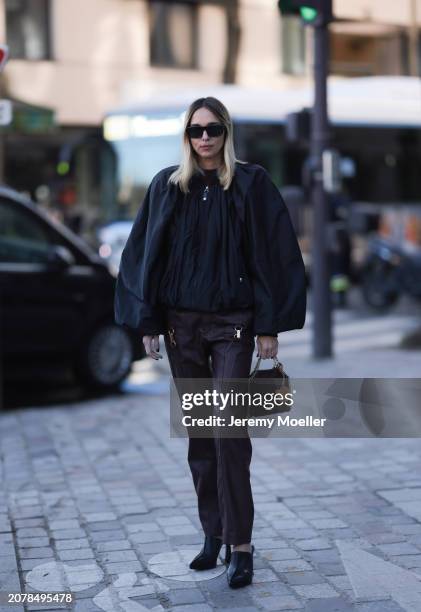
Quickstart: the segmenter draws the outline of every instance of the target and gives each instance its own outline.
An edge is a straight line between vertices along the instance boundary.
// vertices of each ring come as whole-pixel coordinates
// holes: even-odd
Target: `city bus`
[[[308,146],[288,143],[285,130],[286,114],[313,106],[313,92],[311,87],[283,90],[265,90],[232,85],[217,85],[156,94],[133,104],[112,110],[105,116],[103,124],[104,137],[114,148],[118,159],[117,194],[114,210],[107,210],[108,221],[117,218],[133,218],[150,181],[156,172],[165,167],[180,162],[181,138],[184,114],[191,101],[201,96],[212,95],[220,99],[228,108],[233,118],[236,150],[239,159],[264,165],[279,188],[291,185],[301,185],[303,164],[308,155]],[[353,202],[378,203],[401,203],[421,202],[421,183],[420,179],[421,153],[421,81],[414,77],[370,77],[342,79],[331,77],[328,84],[328,110],[332,130],[331,146],[339,150],[342,157],[345,190]]]
[[[115,206],[104,214],[104,221],[133,220],[152,177],[164,167],[178,163],[180,159],[184,112],[194,99],[209,95],[219,98],[228,108],[233,119],[236,151],[238,159],[260,164],[266,168],[288,203],[286,196],[302,186],[304,166],[309,154],[309,144],[288,142],[286,130],[286,114],[313,106],[312,86],[283,90],[249,88],[236,85],[216,85],[157,93],[140,101],[111,110],[103,120],[104,137],[115,150],[118,164]],[[341,156],[341,170],[343,177],[343,192],[336,198],[352,204],[353,211],[360,211],[354,218],[376,219],[384,208],[390,205],[396,208],[421,203],[421,81],[414,77],[378,77],[354,78],[328,77],[328,110],[331,127],[330,147],[337,149]],[[311,208],[304,192],[299,213],[292,216],[306,258],[310,248],[308,238],[311,228]],[[364,256],[364,240],[358,240],[352,247],[360,261]],[[362,221],[359,231],[364,234],[371,225]],[[336,200],[332,195],[332,210]]]

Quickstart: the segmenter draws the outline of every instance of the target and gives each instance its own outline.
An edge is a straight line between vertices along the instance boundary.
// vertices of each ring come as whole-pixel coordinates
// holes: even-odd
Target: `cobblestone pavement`
[[[184,612],[276,610],[314,612],[419,612],[421,608],[421,446],[418,439],[317,438],[270,438],[253,440],[252,481],[255,504],[254,542],[254,583],[235,592],[228,587],[223,564],[208,572],[190,572],[188,562],[200,549],[203,539],[197,513],[195,495],[186,458],[187,440],[169,438],[168,365],[165,359],[157,364],[148,359],[138,363],[123,395],[65,405],[14,410],[0,416],[0,612],[48,609],[39,603],[21,605],[5,603],[5,592],[73,592],[74,604],[49,604],[49,610],[71,609],[77,612],[167,610]],[[381,335],[384,324],[377,318],[357,329],[345,312],[339,316],[335,359],[315,363],[308,359],[308,335],[280,335],[280,349],[286,347],[288,369],[296,376],[381,376],[392,367],[395,376],[419,376],[419,352],[392,348],[402,330],[399,320],[389,319],[387,340]]]
[[[73,607],[56,605],[48,609],[73,609],[79,612],[152,609],[197,612],[212,610],[304,610],[308,612],[389,612],[421,610],[421,449],[418,439],[253,439],[252,479],[256,511],[253,541],[256,549],[254,584],[236,592],[228,588],[224,565],[206,573],[189,571],[187,562],[200,548],[203,539],[196,511],[196,500],[186,459],[186,440],[169,438],[167,378],[163,377],[134,393],[73,405],[11,412],[1,415],[0,592],[71,591],[76,595]],[[24,610],[23,606],[3,603],[0,610]],[[25,606],[26,611],[44,609],[37,603]]]

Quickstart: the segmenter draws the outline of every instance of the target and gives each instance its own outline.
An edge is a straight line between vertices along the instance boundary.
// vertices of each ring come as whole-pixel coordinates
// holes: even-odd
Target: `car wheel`
[[[77,377],[88,386],[103,390],[115,388],[126,378],[131,369],[133,358],[133,348],[131,340],[128,334],[123,328],[112,323],[105,323],[95,329],[83,347],[75,367]]]

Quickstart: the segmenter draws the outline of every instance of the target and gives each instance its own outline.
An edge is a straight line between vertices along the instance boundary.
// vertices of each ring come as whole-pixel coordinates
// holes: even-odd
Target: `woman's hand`
[[[159,335],[144,335],[143,338],[143,343],[145,348],[146,354],[156,360],[163,358],[163,355],[159,353]]]
[[[270,336],[257,336],[257,345],[258,349],[257,356],[263,358],[261,359],[266,359],[276,357],[278,352],[278,341],[276,337]]]

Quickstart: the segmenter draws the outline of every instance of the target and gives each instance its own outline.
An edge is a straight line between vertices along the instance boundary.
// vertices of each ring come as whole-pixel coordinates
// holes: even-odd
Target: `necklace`
[[[202,197],[202,201],[206,201],[208,196],[209,191],[209,187],[207,184],[206,186],[203,193]]]

